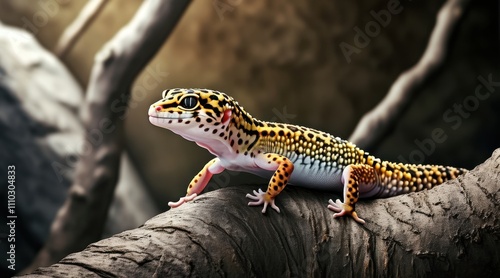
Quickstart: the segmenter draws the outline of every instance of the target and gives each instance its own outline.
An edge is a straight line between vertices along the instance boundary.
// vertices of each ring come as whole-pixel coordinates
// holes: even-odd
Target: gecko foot
[[[180,206],[185,203],[193,200],[197,195],[198,194],[194,193],[188,196],[182,197],[176,202],[168,202],[168,206],[172,207],[170,208],[175,208]]]
[[[263,213],[265,213],[269,204],[270,204],[273,209],[279,213],[280,213],[280,209],[275,205],[275,200],[268,195],[260,189],[259,190],[258,192],[254,190],[253,195],[249,194],[246,195],[247,198],[254,200],[254,201],[248,203],[249,206],[257,206],[263,204],[262,214]]]
[[[335,212],[337,212],[332,216],[335,218],[341,217],[346,215],[351,216],[354,220],[358,222],[358,223],[365,224],[365,222],[363,219],[359,218],[357,214],[351,206],[345,204],[338,199],[334,202],[330,198],[328,208],[329,209]]]

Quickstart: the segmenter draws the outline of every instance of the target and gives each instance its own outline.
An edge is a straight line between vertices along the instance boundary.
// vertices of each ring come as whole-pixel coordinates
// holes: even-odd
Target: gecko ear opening
[[[225,109],[221,122],[223,124],[228,123],[226,122],[230,120],[232,114],[232,110],[231,109],[227,109],[226,111]]]

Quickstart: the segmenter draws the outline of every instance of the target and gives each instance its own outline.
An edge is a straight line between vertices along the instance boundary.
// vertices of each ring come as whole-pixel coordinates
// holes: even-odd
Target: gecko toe
[[[352,217],[355,221],[361,224],[365,224],[365,222],[363,219],[359,218],[357,214],[354,210],[354,208],[346,204],[345,204],[338,199],[334,203],[330,198],[329,202],[328,209],[335,212],[333,215],[333,218],[338,218],[344,216],[348,216]]]
[[[257,191],[253,191],[254,195],[250,194],[247,194],[246,197],[250,199],[255,200],[248,203],[249,206],[254,206],[263,205],[262,214],[266,213],[268,205],[269,206],[270,205],[272,209],[273,209],[279,213],[280,213],[280,209],[275,205],[274,200],[275,199],[270,199],[266,198],[267,196],[266,192],[265,192],[260,189]]]
[[[193,200],[197,195],[198,194],[194,193],[188,196],[182,197],[176,202],[168,202],[168,206],[172,207],[170,208],[175,208],[180,206],[185,203]]]
[[[356,221],[361,224],[365,224],[366,223],[365,220],[362,219],[358,217],[357,213],[354,210],[351,215],[355,221]]]
[[[342,207],[338,205],[340,204],[338,203],[341,203],[339,199],[337,199],[337,202],[334,202],[331,198],[329,201],[328,209],[333,210],[331,211],[337,212],[337,213],[342,211]]]

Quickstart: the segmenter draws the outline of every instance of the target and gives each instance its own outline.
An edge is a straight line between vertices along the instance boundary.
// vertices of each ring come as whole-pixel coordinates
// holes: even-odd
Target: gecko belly
[[[325,162],[320,162],[319,160],[309,163],[305,163],[300,160],[294,161],[294,171],[291,176],[290,183],[299,186],[308,188],[325,190],[341,192],[343,188],[342,182],[341,181],[342,169],[327,166]]]
[[[342,192],[343,188],[343,185],[341,181],[342,169],[327,166],[325,162],[320,162],[319,160],[309,163],[304,163],[304,160],[300,159],[294,159],[294,170],[290,177],[289,184],[302,187],[314,189]],[[249,169],[240,169],[267,179],[270,179],[274,173],[274,171],[269,171],[258,168],[253,168]]]

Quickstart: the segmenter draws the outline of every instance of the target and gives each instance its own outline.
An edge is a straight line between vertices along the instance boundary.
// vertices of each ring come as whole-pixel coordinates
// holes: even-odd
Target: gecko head
[[[216,91],[204,89],[170,89],[163,91],[161,99],[150,106],[148,113],[150,122],[154,125],[168,129],[180,135],[189,140],[194,141],[217,139],[227,139],[227,132],[231,117],[235,101],[226,94]]]

